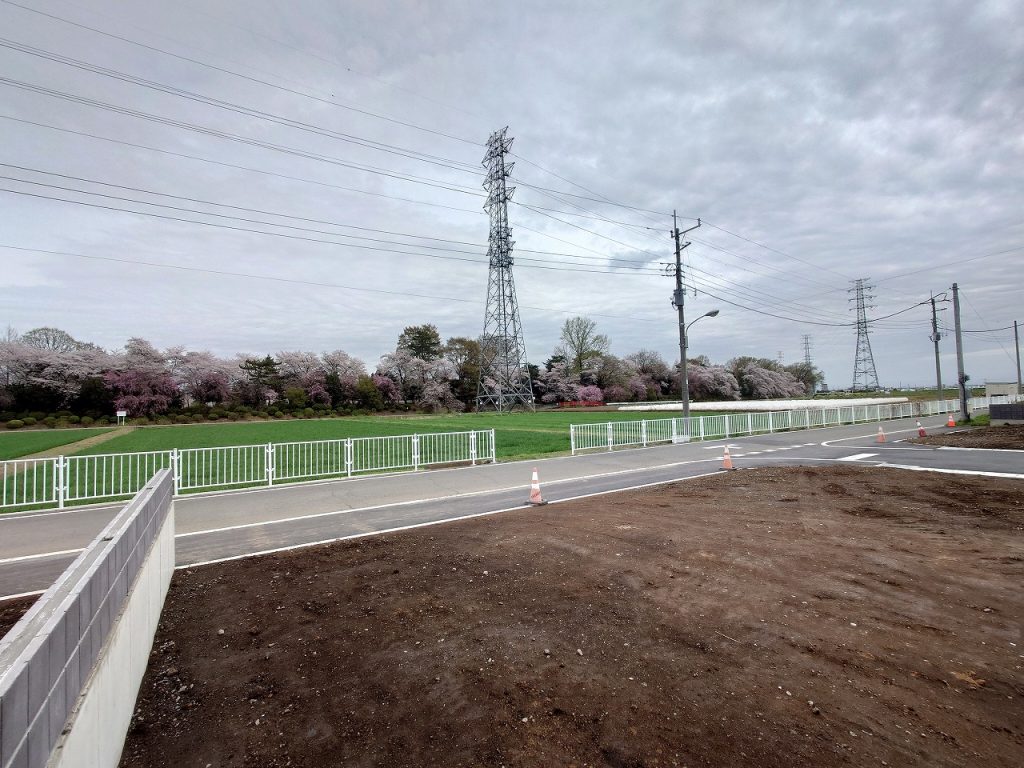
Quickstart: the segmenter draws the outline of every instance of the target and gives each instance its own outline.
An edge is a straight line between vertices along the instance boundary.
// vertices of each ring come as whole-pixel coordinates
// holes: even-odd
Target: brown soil
[[[20,598],[0,602],[0,638],[3,638],[18,621],[24,613],[28,611],[38,598],[34,597]]]
[[[122,761],[122,766],[641,766],[1024,765],[1024,483],[847,467],[748,470],[672,485],[177,572],[174,578]]]
[[[1024,425],[1006,425],[971,428],[964,431],[952,432],[939,435],[930,435],[923,438],[915,438],[909,442],[931,445],[963,447],[970,448],[1013,449],[1024,450]]]

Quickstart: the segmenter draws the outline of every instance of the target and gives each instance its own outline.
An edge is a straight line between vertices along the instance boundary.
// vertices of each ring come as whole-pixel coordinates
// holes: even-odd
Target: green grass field
[[[100,428],[86,429],[75,429],[12,431],[0,433],[0,460],[17,458],[75,442],[110,431],[109,429]]]
[[[332,419],[220,423],[141,428],[81,452],[85,454],[100,454],[271,443],[296,442],[448,431],[495,429],[498,459],[522,458],[570,450],[569,424],[635,420],[646,418],[667,418],[669,414],[660,413],[582,412],[521,413],[498,415],[493,413],[402,417],[349,417]]]

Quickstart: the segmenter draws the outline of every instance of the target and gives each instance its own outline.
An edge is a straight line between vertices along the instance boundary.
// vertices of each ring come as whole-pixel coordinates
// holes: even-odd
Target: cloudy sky
[[[0,0],[0,323],[21,331],[50,324],[112,349],[134,336],[221,353],[343,349],[373,365],[408,324],[435,323],[444,337],[481,333],[488,271],[481,160],[489,133],[509,125],[517,190],[509,213],[516,243],[516,284],[530,361],[547,359],[567,316],[589,315],[621,356],[645,347],[678,359],[672,280],[659,273],[672,256],[670,211],[679,210],[681,228],[703,221],[686,250],[687,318],[721,309],[691,331],[691,352],[722,361],[740,354],[802,359],[804,334],[831,387],[851,385],[856,339],[848,291],[852,278],[868,278],[876,285],[871,340],[882,385],[933,383],[927,298],[960,283],[966,330],[1001,329],[1024,316],[1024,2],[779,3],[758,2],[339,2],[335,0],[132,0]],[[1013,331],[967,334],[967,370],[974,381],[1014,378]],[[944,381],[956,380],[952,335],[942,341]],[[943,303],[940,323],[953,327],[951,304]]]

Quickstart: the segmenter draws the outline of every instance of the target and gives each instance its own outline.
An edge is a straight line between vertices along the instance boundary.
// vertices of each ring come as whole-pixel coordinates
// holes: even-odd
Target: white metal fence
[[[728,413],[689,417],[623,421],[569,426],[572,454],[579,452],[641,446],[662,443],[725,438],[784,431],[950,413],[960,411],[959,399],[882,405],[842,406],[745,413]],[[969,410],[986,409],[991,402],[1009,402],[1019,400],[1019,396],[990,398],[981,397],[969,399]]]
[[[66,505],[133,496],[158,470],[172,469],[175,494],[350,476],[359,474],[413,470],[447,464],[475,464],[496,461],[494,429],[485,430],[252,445],[145,452],[13,460],[0,462],[0,509]]]

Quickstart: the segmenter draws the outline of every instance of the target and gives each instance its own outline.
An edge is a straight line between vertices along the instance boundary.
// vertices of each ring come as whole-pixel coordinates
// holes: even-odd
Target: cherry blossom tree
[[[578,395],[579,386],[575,378],[570,372],[566,362],[554,362],[550,369],[539,371],[535,384],[536,390],[540,395],[541,403],[552,403],[576,400]]]
[[[177,385],[168,368],[166,356],[142,338],[132,338],[127,342],[124,353],[113,369],[107,371],[104,378],[115,394],[115,407],[120,410],[127,410],[130,416],[153,415],[165,412],[179,395]]]

